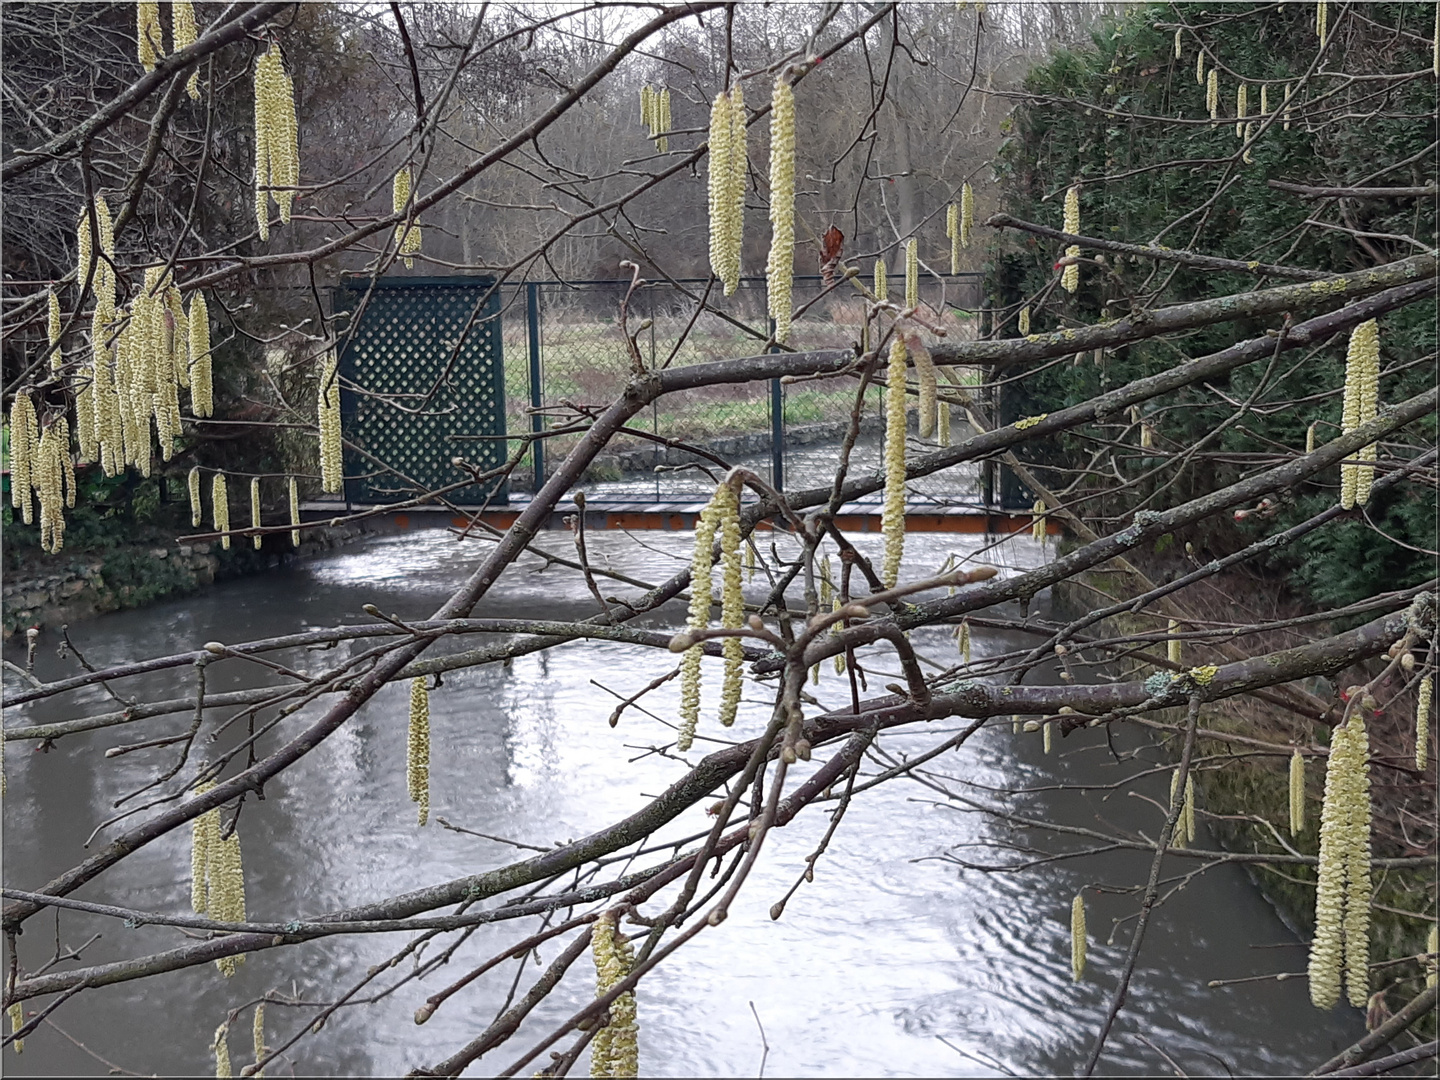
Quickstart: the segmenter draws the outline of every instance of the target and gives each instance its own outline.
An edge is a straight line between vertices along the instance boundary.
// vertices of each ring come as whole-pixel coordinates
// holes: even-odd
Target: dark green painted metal
[[[504,365],[498,289],[480,304],[495,282],[491,277],[464,276],[435,278],[378,279],[340,356],[342,429],[345,440],[345,501],[366,504],[393,502],[463,481],[467,472],[451,463],[455,457],[486,470],[502,466],[507,452]],[[333,295],[337,332],[343,334],[372,282],[371,278],[344,279]],[[502,480],[450,490],[444,498],[459,505],[505,504],[509,490]],[[435,395],[426,403],[422,396],[439,382]]]
[[[781,379],[771,379],[770,392],[771,445],[771,484],[778,492],[784,492],[784,394]],[[776,332],[776,322],[772,317],[769,321],[769,335],[773,339]],[[766,351],[773,353],[781,352],[779,345],[773,345]]]
[[[529,381],[531,413],[531,432],[538,435],[544,431],[545,419],[542,411],[543,399],[543,389],[541,365],[541,345],[539,307],[539,284],[529,283],[526,288],[528,345],[529,349]],[[531,454],[533,474],[533,490],[538,492],[543,485],[545,476],[544,440],[537,438],[532,444]]]

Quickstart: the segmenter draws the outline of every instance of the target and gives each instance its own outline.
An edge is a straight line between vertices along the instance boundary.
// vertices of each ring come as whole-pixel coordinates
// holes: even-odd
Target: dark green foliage
[[[1344,273],[1417,253],[1410,243],[1303,225],[1308,216],[1372,234],[1405,235],[1435,245],[1435,201],[1411,198],[1346,200],[1341,207],[1269,189],[1268,179],[1316,185],[1417,185],[1433,180],[1435,82],[1430,72],[1434,10],[1429,4],[1368,4],[1337,22],[1332,4],[1333,39],[1323,70],[1400,78],[1355,82],[1319,75],[1301,90],[1296,81],[1315,60],[1314,5],[1148,5],[1096,33],[1092,49],[1062,52],[1026,80],[1032,99],[1015,110],[996,170],[1013,215],[1060,228],[1065,187],[1082,181],[1082,234]],[[1200,447],[1205,464],[1176,470],[1140,448],[1139,427],[1124,417],[1026,450],[1036,464],[1080,468],[1107,439],[1123,476],[1140,479],[1129,490],[1080,502],[1085,515],[1111,523],[1150,501],[1165,505],[1233,482],[1278,454],[1301,451],[1311,422],[1321,443],[1338,431],[1346,338],[1242,369],[1209,390],[1201,386],[1147,405],[1139,419],[1154,426],[1157,448],[1173,453]],[[1085,265],[1074,297],[1052,286],[1058,245],[1013,232],[995,254],[992,300],[1009,320],[1001,335],[1012,335],[1020,303],[1032,303],[1032,333],[1125,316],[1136,303],[1151,307],[1217,296],[1281,282],[1107,256],[1111,269]],[[1390,543],[1359,521],[1344,522],[1274,555],[1274,564],[1322,605],[1337,605],[1426,579],[1434,572],[1429,550],[1434,547],[1434,492],[1412,483],[1367,508],[1376,526],[1402,543]],[[1057,408],[1280,327],[1281,319],[1223,324],[1180,336],[1054,363],[1005,386],[1005,415],[1023,416]],[[1433,384],[1436,310],[1432,300],[1383,317],[1381,402],[1403,400]],[[1228,550],[1312,515],[1336,500],[1339,470],[1287,495],[1278,512],[1256,527],[1217,522],[1191,537],[1212,552]],[[1250,118],[1257,121],[1261,80],[1291,80],[1297,87],[1290,131],[1277,118],[1254,148],[1252,164],[1230,160],[1242,144],[1236,133],[1236,73],[1247,80]],[[1220,66],[1220,121],[1212,126],[1195,73],[1197,44]],[[1433,418],[1415,426],[1380,455],[1407,458],[1436,436]],[[1253,411],[1240,418],[1216,393],[1241,401],[1256,393]],[[1271,113],[1283,104],[1284,81],[1269,86]],[[1065,487],[1074,476],[1040,469],[1041,478]],[[1173,55],[1175,27],[1183,25],[1181,59]]]

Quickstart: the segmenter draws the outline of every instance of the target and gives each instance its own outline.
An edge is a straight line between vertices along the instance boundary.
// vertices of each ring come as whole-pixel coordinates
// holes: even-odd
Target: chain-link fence
[[[855,406],[856,380],[838,377],[781,384],[779,380],[707,387],[667,395],[632,420],[584,478],[591,496],[659,499],[706,494],[714,483],[679,442],[749,467],[791,491],[831,480],[837,450]],[[601,409],[621,392],[637,361],[620,323],[620,308],[630,281],[534,282],[507,288],[502,298],[509,433],[550,430],[579,411]],[[744,278],[734,296],[722,298],[713,290],[708,301],[721,312],[695,312],[706,285],[704,279],[645,283],[629,297],[626,322],[641,364],[650,370],[740,357],[760,352],[769,336],[764,278]],[[849,348],[861,342],[866,299],[844,285],[827,293],[819,276],[796,278],[793,303],[804,312],[794,325],[787,345],[798,350]],[[921,300],[929,319],[945,328],[950,341],[973,336],[982,291],[979,274],[922,278]],[[861,436],[852,458],[853,469],[865,472],[878,466],[883,425],[883,388],[871,385],[863,403]],[[922,483],[917,490],[952,500],[978,494],[978,471],[960,468]],[[537,455],[541,475],[528,477],[532,486],[579,441],[579,432],[548,436]],[[890,277],[890,297],[903,296],[903,275]],[[963,437],[963,425],[956,417],[955,438]]]

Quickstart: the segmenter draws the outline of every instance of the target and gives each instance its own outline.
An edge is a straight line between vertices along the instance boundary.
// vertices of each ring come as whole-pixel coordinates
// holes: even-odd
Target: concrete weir
[[[443,527],[463,530],[479,523],[498,529],[507,529],[529,504],[530,495],[512,493],[506,506],[491,508],[475,506],[423,506],[392,510],[377,506],[320,501],[302,502],[301,515],[304,521],[318,521],[362,513],[372,513],[371,522],[384,531]],[[586,497],[584,528],[588,530],[642,530],[693,531],[706,499],[676,496],[663,501]],[[1006,534],[1031,528],[1031,517],[975,502],[949,502],[913,501],[907,504],[906,525],[907,531]],[[879,496],[843,503],[836,515],[835,522],[843,532],[864,533],[880,531],[882,505]],[[566,529],[565,519],[577,513],[575,505],[567,502],[553,510],[544,528]],[[1062,528],[1054,519],[1047,522],[1049,535],[1060,535]],[[768,521],[761,528],[777,527]]]

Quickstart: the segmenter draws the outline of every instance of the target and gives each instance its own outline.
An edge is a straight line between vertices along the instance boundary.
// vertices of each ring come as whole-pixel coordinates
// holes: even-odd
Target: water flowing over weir
[[[824,857],[776,922],[768,917],[825,831],[830,803],[814,806],[771,837],[728,922],[698,938],[640,984],[641,1074],[743,1076],[760,1067],[763,1024],[770,1075],[972,1075],[1073,1073],[1089,1047],[1128,943],[1134,896],[1087,889],[1142,883],[1149,855],[1117,852],[1013,873],[983,874],[934,858],[950,851],[974,863],[1008,863],[1014,856],[976,846],[1006,827],[903,778],[857,796]],[[431,694],[431,825],[419,830],[405,788],[406,685],[389,685],[333,738],[246,803],[242,818],[249,917],[265,921],[302,917],[499,865],[527,852],[497,841],[448,830],[438,822],[544,849],[625,816],[680,775],[683,765],[649,749],[672,741],[669,728],[634,708],[611,730],[612,690],[628,696],[675,664],[670,654],[620,643],[588,642],[450,675]],[[1101,1072],[1151,1074],[1165,1065],[1137,1031],[1191,1074],[1288,1075],[1307,1069],[1364,1031],[1357,1013],[1315,1011],[1300,978],[1207,989],[1206,981],[1304,969],[1305,951],[1236,866],[1219,867],[1193,879],[1159,908]],[[467,573],[478,550],[438,529],[391,537],[168,604],[106,616],[71,629],[92,665],[226,641],[362,620],[365,602],[406,619],[427,616]],[[103,1074],[107,1067],[68,1040],[135,1072],[209,1073],[211,1035],[229,1010],[269,990],[318,1002],[400,947],[396,936],[336,938],[253,956],[227,981],[211,965],[86,993],[31,1035],[21,1058],[6,1050],[8,1075]],[[16,741],[8,753],[4,845],[6,885],[30,889],[77,861],[94,823],[113,815],[112,803],[172,760],[168,748],[104,759],[103,750],[172,731],[174,718],[63,738],[48,754]],[[500,1011],[514,975],[510,965],[476,980],[418,1029],[411,1018],[422,1000],[482,958],[534,931],[534,919],[481,927],[446,968],[373,1004],[342,1010],[296,1050],[295,1071],[316,1075],[391,1075],[444,1058]],[[1081,730],[1043,754],[1040,734],[1014,735],[1003,720],[929,766],[964,796],[1033,816],[1155,835],[1168,772],[1109,795],[1044,790],[1061,782],[1106,783],[1118,778],[1102,732]],[[188,829],[138,851],[77,896],[163,912],[189,911]],[[595,607],[579,577],[529,557],[486,598],[476,616],[587,617]],[[588,537],[592,561],[643,578],[664,578],[690,556],[686,533],[644,533],[641,545],[616,531]],[[68,945],[104,934],[83,953],[87,965],[177,946],[180,932],[65,913],[61,926]],[[536,1037],[594,995],[593,972],[580,963],[523,1029]],[[908,537],[905,564],[917,576],[978,547],[983,537],[933,534]],[[961,723],[953,719],[881,736],[865,774],[931,746]],[[18,710],[9,723],[49,722],[101,710],[106,694],[93,687]],[[1085,887],[1091,935],[1087,980],[1070,983],[1069,900]],[[119,692],[169,697],[191,693],[190,671],[180,668],[116,685]],[[23,963],[34,971],[54,952],[46,915],[19,938]],[[254,666],[232,659],[209,667],[212,692],[258,684]],[[734,737],[754,736],[769,711],[762,692],[748,682]],[[1025,535],[986,559],[1004,567],[1036,565],[1046,554]],[[310,1020],[315,1010],[268,1006],[272,1046]],[[813,693],[825,707],[843,706],[849,690],[827,661]],[[921,651],[948,665],[955,643],[942,627],[913,634]],[[1031,644],[1031,639],[973,630],[976,657]],[[692,760],[722,744],[708,695]],[[643,699],[644,708],[669,719],[679,695],[673,682]],[[72,670],[45,639],[36,672],[47,679]],[[677,839],[706,827],[700,807],[660,833]],[[241,1019],[231,1039],[236,1071],[250,1060]],[[680,626],[684,609],[675,604],[646,625]],[[471,1071],[490,1074],[515,1058],[508,1048]],[[872,692],[895,674],[881,661],[872,672]],[[720,661],[706,661],[706,690],[718,688]],[[877,556],[879,536],[855,535],[860,550]],[[1039,831],[1026,839],[1038,849],[1062,847]],[[1006,799],[991,787],[1041,789]],[[539,949],[542,966],[562,947],[554,941]],[[1135,746],[1132,734],[1116,730],[1117,747]],[[831,754],[823,747],[795,783]]]

